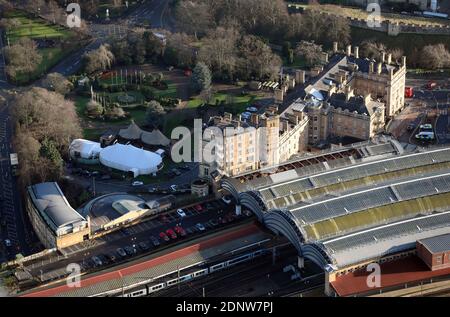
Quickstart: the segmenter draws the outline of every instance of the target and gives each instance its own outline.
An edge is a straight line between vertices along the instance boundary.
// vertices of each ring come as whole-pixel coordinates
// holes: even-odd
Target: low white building
[[[132,146],[132,145],[115,144],[102,149],[99,143],[81,139],[76,139],[71,144],[69,148],[70,157],[75,160],[82,163],[100,163],[105,166],[126,172],[132,172],[134,176],[154,174],[163,167],[163,162],[162,158],[159,154]]]
[[[106,166],[126,172],[132,172],[134,176],[154,174],[163,167],[162,158],[158,154],[135,147],[131,145],[116,144],[102,149],[100,153],[100,163]]]

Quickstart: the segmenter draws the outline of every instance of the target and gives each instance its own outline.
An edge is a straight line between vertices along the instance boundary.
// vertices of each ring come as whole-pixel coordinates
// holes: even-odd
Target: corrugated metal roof
[[[450,250],[450,233],[442,235],[441,235],[419,240],[419,243],[423,244],[431,253],[436,253],[445,252]]]
[[[55,182],[47,182],[33,185],[29,187],[29,191],[36,207],[38,208],[42,214],[45,214],[52,223],[50,225],[55,232],[59,228],[68,225],[86,221],[84,217],[83,217],[69,205],[57,183]]]

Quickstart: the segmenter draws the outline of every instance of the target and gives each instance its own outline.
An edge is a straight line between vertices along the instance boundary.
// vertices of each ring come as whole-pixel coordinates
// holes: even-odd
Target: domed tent
[[[124,139],[129,140],[140,140],[141,136],[143,132],[137,124],[133,121],[132,121],[129,127],[125,129],[121,129],[119,132],[119,136]]]
[[[126,172],[132,172],[135,177],[142,175],[154,174],[163,167],[162,158],[158,155],[152,152],[137,148],[131,145],[116,144],[105,148],[100,153],[100,161],[103,165]]]
[[[160,146],[158,145],[167,146],[170,144],[170,139],[167,138],[160,130],[156,129],[155,129],[151,132],[143,131],[141,137],[141,141],[146,144],[149,145]]]

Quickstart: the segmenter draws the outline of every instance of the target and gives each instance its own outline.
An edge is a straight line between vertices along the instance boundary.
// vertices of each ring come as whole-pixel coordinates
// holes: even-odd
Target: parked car
[[[227,223],[228,222],[226,218],[227,217],[219,217],[218,219],[219,223],[223,225]]]
[[[110,180],[111,178],[111,176],[109,175],[103,175],[102,177],[101,175],[101,180]]]
[[[180,176],[182,174],[179,170],[174,168],[172,171],[176,176]]]
[[[138,245],[142,251],[145,251],[149,249],[149,246],[144,242],[140,242]]]
[[[187,216],[184,210],[183,209],[179,209],[178,208],[177,213],[180,217],[186,217]]]
[[[242,213],[244,213],[242,214],[248,217],[250,217],[252,215],[251,211],[247,210],[249,209],[244,209]]]
[[[194,233],[196,231],[191,228],[187,228],[186,231],[187,234],[190,235]]]
[[[170,190],[174,192],[177,191],[178,191],[178,186],[176,185],[170,185]]]
[[[112,263],[116,261],[117,260],[116,256],[112,253],[110,253],[106,255],[110,262]]]
[[[159,218],[161,222],[166,223],[170,222],[170,221],[167,217],[166,215],[161,215]]]
[[[123,258],[127,256],[127,254],[124,249],[120,248],[119,248],[115,250],[117,251],[116,252],[120,255],[119,256]]]
[[[201,212],[203,209],[203,207],[199,204],[198,204],[194,206],[194,209],[197,211]]]
[[[131,186],[135,187],[139,186],[143,186],[145,184],[141,181],[133,181],[131,185]]]
[[[186,236],[187,235],[185,230],[180,226],[176,226],[175,228],[174,226],[174,231],[182,237]]]
[[[5,239],[4,242],[5,246],[7,247],[11,247],[12,245],[11,241],[9,239]]]
[[[163,232],[162,231],[159,235],[159,236],[162,240],[166,242],[170,241],[170,238]]]
[[[124,248],[126,253],[131,256],[132,255],[133,255],[137,253],[137,249],[133,246],[127,246]]]
[[[199,231],[205,231],[206,229],[203,224],[199,223],[198,224],[197,222],[196,227]]]
[[[166,232],[167,236],[168,236],[172,239],[177,239],[177,234],[171,229],[167,229]]]
[[[98,256],[95,256],[91,257],[91,260],[94,262],[95,266],[102,266],[103,264],[103,263],[99,257]]]
[[[212,226],[213,227],[217,227],[219,223],[218,222],[217,220],[213,219],[212,218],[209,222]]]
[[[153,236],[152,237],[151,235],[150,240],[155,247],[159,246],[160,244],[159,240],[157,240],[159,239]]]

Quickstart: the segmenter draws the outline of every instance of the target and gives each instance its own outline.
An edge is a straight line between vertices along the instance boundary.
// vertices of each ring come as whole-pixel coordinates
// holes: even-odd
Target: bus
[[[415,135],[415,138],[419,140],[426,141],[430,141],[434,140],[435,137],[432,125],[430,124],[424,124],[419,126],[419,133]]]
[[[17,174],[17,170],[19,162],[18,163],[18,158],[17,153],[11,153],[10,156],[10,162],[12,170],[13,175],[16,176]]]

